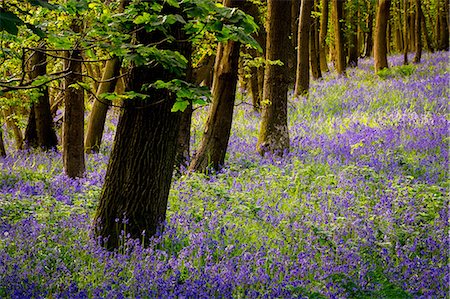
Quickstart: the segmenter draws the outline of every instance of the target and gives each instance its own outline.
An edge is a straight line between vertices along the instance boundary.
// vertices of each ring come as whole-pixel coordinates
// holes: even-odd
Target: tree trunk
[[[166,213],[168,196],[175,162],[177,139],[179,132],[181,113],[170,112],[176,99],[168,92],[157,90],[150,90],[146,92],[150,98],[144,103],[139,100],[130,100],[125,102],[119,121],[113,148],[95,218],[95,235],[102,238],[103,246],[109,249],[119,248],[123,241],[121,231],[124,230],[131,238],[146,240],[163,229]],[[141,88],[145,84],[150,84],[158,80],[168,81],[176,77],[159,66],[144,65],[132,67],[126,90],[142,92]],[[164,49],[176,50],[186,57],[191,58],[191,48],[180,28],[171,28],[174,39],[186,42],[160,43],[159,48]],[[152,32],[140,31],[136,34],[136,42],[144,44],[150,44],[161,41],[165,36],[157,30]],[[123,217],[128,220],[126,225],[122,222]],[[181,76],[179,79],[187,80]]]
[[[320,66],[320,62],[318,50],[319,44],[319,26],[318,17],[314,16],[312,20],[309,42],[310,46],[310,54],[309,52],[311,71],[312,77],[316,80],[322,77]],[[318,12],[317,7],[317,0],[315,0],[314,3],[314,11]]]
[[[0,126],[0,157],[6,157],[6,151],[4,143],[3,135],[3,131]]]
[[[189,165],[190,161],[190,151],[191,125],[193,109],[191,103],[182,113],[179,132],[177,145],[177,149],[175,161],[175,165],[177,169],[177,171],[181,171],[183,169],[187,169]]]
[[[291,0],[291,13],[290,38],[291,43],[290,44],[288,61],[290,82],[295,82],[296,78],[295,73],[296,75],[296,70],[298,62],[297,60],[298,58],[298,31],[300,19],[299,15],[300,13],[300,8],[302,0]],[[312,1],[314,0],[309,0]]]
[[[34,118],[37,141],[37,146],[38,146],[45,150],[56,149],[58,141],[54,128],[52,115],[50,110],[49,93],[47,85],[41,89],[41,94],[36,103],[32,105],[34,116],[29,118]],[[46,67],[47,67],[46,56],[43,52],[35,51],[31,60],[32,65],[31,78],[33,80],[39,76],[43,76],[47,74]],[[40,47],[44,47],[42,43]]]
[[[368,12],[367,25],[368,31],[366,34],[365,42],[365,46],[364,57],[369,57],[372,55],[373,47],[373,23],[374,11],[373,7],[369,4],[368,8]]]
[[[357,12],[358,8],[358,3],[353,4],[352,2],[348,15],[350,28],[349,32],[348,41],[348,65],[352,67],[356,67],[358,64],[358,58],[359,54],[358,47],[358,34],[357,36],[358,30],[357,32],[358,24],[358,18],[357,20],[358,14]]]
[[[435,50],[434,49],[431,37],[428,30],[427,29],[427,25],[425,16],[422,9],[421,10],[421,21],[422,31],[424,35],[426,44],[426,48],[432,53],[434,53]]]
[[[309,58],[310,38],[311,17],[311,13],[314,2],[313,0],[301,0],[300,17],[298,31],[298,45],[297,58],[296,81],[294,94],[295,96],[307,94],[309,88],[310,76],[310,68],[309,64],[310,62]]]
[[[422,54],[422,38],[421,17],[423,14],[421,8],[421,2],[420,0],[416,0],[415,24],[416,30],[415,34],[416,36],[415,40],[416,42],[416,46],[415,44],[416,51],[415,56],[413,60],[414,63],[420,63]]]
[[[85,140],[85,149],[86,153],[98,153],[101,145],[105,122],[109,105],[107,100],[101,99],[101,94],[114,92],[118,77],[120,73],[121,61],[118,57],[113,57],[112,59],[107,61],[102,78],[102,82],[99,84],[98,88],[90,116],[89,117]]]
[[[213,101],[209,113],[201,143],[196,155],[193,159],[190,166],[190,171],[197,171],[204,172],[210,167],[217,171],[223,166],[231,129],[235,98],[238,72],[239,51],[240,43],[229,40],[226,44],[219,44],[217,51],[216,60],[214,71],[213,90]],[[231,0],[228,5],[233,4]]]
[[[344,38],[342,21],[343,17],[343,7],[344,1],[340,0],[332,0],[334,12],[333,24],[335,33],[334,38],[335,36],[335,63],[336,71],[340,74],[344,74],[346,66],[345,59],[346,59],[344,49]]]
[[[404,65],[408,64],[408,47],[409,43],[408,38],[408,0],[404,0],[404,26],[403,30],[404,35],[403,52],[404,60],[403,58],[403,63]]]
[[[38,147],[38,139],[36,125],[35,112],[35,108],[33,103],[30,108],[30,111],[28,117],[27,125],[25,129],[24,139],[24,143],[26,148],[34,148]]]
[[[84,92],[82,88],[75,88],[70,86],[82,81],[82,62],[81,64],[82,57],[80,49],[73,49],[66,62],[66,68],[70,71],[65,80],[65,104],[63,130],[63,160],[65,172],[71,178],[79,177],[83,176],[85,170],[84,147],[83,139],[84,135]],[[81,31],[80,20],[74,19],[71,26],[72,30],[77,33]]]
[[[322,7],[320,21],[319,45],[319,49],[320,67],[321,71],[325,72],[329,72],[328,66],[326,48],[326,41],[328,22],[329,5],[329,1],[327,0],[322,0]]]
[[[287,65],[289,41],[288,34],[290,25],[289,19],[284,16],[290,15],[291,6],[289,1],[268,0],[267,31],[266,56],[267,60],[279,60],[284,63],[283,66],[277,65],[267,65],[265,71],[262,121],[257,146],[258,152],[262,155],[268,152],[282,155],[285,151],[289,149],[289,136],[287,122],[287,97],[288,83]]]
[[[23,135],[20,129],[17,125],[14,119],[14,113],[15,115],[13,108],[9,107],[6,107],[3,111],[5,120],[8,128],[13,131],[16,147],[19,151],[23,149]]]
[[[375,72],[377,72],[384,68],[388,68],[387,55],[387,27],[389,18],[390,0],[379,0],[379,6],[377,11],[376,20],[375,36],[374,43],[374,58]]]
[[[449,49],[449,26],[448,22],[449,14],[449,5],[448,0],[437,0],[437,2],[441,2],[440,7],[438,14],[439,18],[439,50],[443,50],[448,51]]]

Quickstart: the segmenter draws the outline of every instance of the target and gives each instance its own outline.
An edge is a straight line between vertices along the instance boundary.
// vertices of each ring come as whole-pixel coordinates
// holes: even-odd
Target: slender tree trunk
[[[415,56],[413,60],[414,63],[420,63],[422,54],[422,36],[421,19],[421,15],[423,15],[421,8],[421,1],[419,0],[415,0],[416,4],[415,21],[416,33],[415,31],[416,36],[415,41],[416,39],[416,52]]]
[[[440,8],[438,13],[439,19],[439,50],[443,50],[448,51],[449,49],[449,25],[448,21],[449,17],[449,4],[448,0],[436,0],[439,2],[443,1],[440,5]]]
[[[343,7],[344,1],[340,0],[332,0],[334,12],[333,24],[335,32],[335,61],[336,71],[340,74],[344,74],[346,66],[345,58],[344,45],[344,38],[342,21],[343,19]]]
[[[427,29],[427,25],[425,16],[422,9],[421,10],[421,25],[423,29],[422,31],[424,35],[426,44],[426,48],[432,53],[434,53],[435,50],[434,49],[431,37],[429,32]]]
[[[372,55],[373,47],[373,25],[374,11],[373,7],[372,7],[369,2],[368,12],[367,25],[368,31],[366,35],[365,42],[365,48],[364,57],[369,57]]]
[[[217,52],[214,75],[213,88],[213,102],[209,112],[202,140],[196,155],[193,159],[190,166],[190,170],[204,172],[211,166],[214,170],[218,170],[223,166],[231,129],[235,98],[237,81],[240,42],[229,41],[225,44],[219,44]],[[230,1],[228,5],[235,4]]]
[[[322,77],[321,69],[320,68],[320,62],[318,50],[319,44],[319,24],[318,19],[315,15],[313,19],[312,17],[312,23],[311,27],[309,43],[310,43],[310,54],[309,52],[311,71],[312,77],[316,80]],[[318,13],[317,6],[317,0],[315,0],[314,3],[314,11]]]
[[[296,81],[294,94],[297,96],[307,94],[309,88],[310,78],[309,56],[310,38],[311,17],[311,13],[314,2],[313,0],[302,0],[301,3],[300,14],[300,18],[298,30],[298,43],[297,60]]]
[[[291,82],[295,82],[296,78],[295,73],[296,75],[296,70],[298,62],[297,60],[298,58],[298,31],[300,19],[300,8],[302,0],[291,0],[291,20],[290,39],[291,41],[290,46],[288,63],[289,67],[289,71],[288,71]]]
[[[17,125],[14,119],[15,112],[14,112],[13,108],[9,107],[6,107],[3,111],[5,120],[8,128],[13,131],[16,147],[19,151],[23,149],[23,135],[20,129]]]
[[[24,143],[26,148],[37,148],[38,146],[38,139],[36,125],[35,111],[34,104],[32,104],[30,108],[30,111],[28,117],[27,125],[25,129],[24,139]]]
[[[358,25],[357,26],[358,20],[358,18],[357,20],[358,14],[357,12],[358,8],[358,3],[355,3],[356,6],[352,5],[351,10],[348,14],[350,29],[348,40],[348,65],[352,67],[356,67],[358,64],[358,58],[359,54],[358,47],[358,34],[357,36],[358,30],[357,31]]]
[[[408,0],[404,0],[404,24],[403,32],[404,34],[403,55],[404,56],[403,63],[404,65],[408,64],[408,47],[409,43],[408,36]]]
[[[389,18],[390,0],[380,0],[378,10],[377,9],[376,22],[375,36],[374,43],[374,56],[375,72],[377,72],[384,68],[388,68],[387,55],[387,27]]]
[[[209,55],[205,54],[200,60],[197,65],[193,70],[193,76],[196,83],[197,84],[202,84],[205,86],[211,87],[215,59],[215,55]]]
[[[191,103],[182,113],[179,132],[177,145],[177,149],[175,161],[175,165],[178,171],[188,168],[190,161],[190,147],[191,127],[193,108]]]
[[[99,152],[103,134],[108,109],[109,105],[107,100],[102,99],[102,94],[114,92],[118,77],[120,73],[121,61],[118,57],[113,57],[112,59],[107,61],[102,78],[101,82],[98,87],[92,110],[89,117],[85,140],[85,149],[86,153],[95,153]]]
[[[0,127],[0,157],[6,157],[6,151],[4,143],[3,135],[3,131]]]
[[[322,1],[322,5],[320,21],[319,45],[319,49],[320,67],[321,71],[325,72],[329,72],[328,66],[326,48],[326,41],[328,22],[329,5],[329,1],[327,0],[320,0]]]
[[[267,60],[280,60],[285,65],[268,65],[265,70],[264,89],[264,100],[261,127],[258,140],[257,147],[258,152],[262,155],[268,152],[282,155],[285,151],[289,149],[289,136],[287,122],[287,96],[288,84],[287,63],[288,55],[287,50],[289,46],[289,41],[288,34],[290,25],[289,20],[285,15],[290,15],[290,11],[291,7],[289,1],[268,0],[267,31],[266,56]]]
[[[58,140],[54,129],[53,120],[50,108],[49,95],[48,87],[41,88],[41,94],[36,103],[32,105],[34,116],[29,116],[33,119],[34,117],[37,141],[37,146],[38,146],[45,150],[52,149],[56,149]],[[46,70],[47,65],[46,56],[43,52],[35,51],[31,60],[32,65],[31,78],[33,80],[40,76],[46,75],[47,71]],[[40,47],[44,47],[42,43]]]
[[[82,62],[81,64],[82,57],[80,49],[73,49],[66,62],[66,67],[70,72],[65,80],[65,104],[63,130],[63,160],[65,172],[71,178],[79,177],[83,176],[85,170],[84,147],[83,139],[84,135],[84,89],[71,87],[72,85],[82,81]],[[74,19],[71,26],[72,30],[77,33],[81,31],[80,20]]]

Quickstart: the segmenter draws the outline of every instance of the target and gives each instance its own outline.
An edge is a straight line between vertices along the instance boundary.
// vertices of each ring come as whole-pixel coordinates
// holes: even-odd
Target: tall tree
[[[308,92],[310,80],[310,35],[310,30],[312,22],[311,14],[312,8],[314,4],[314,0],[302,0],[301,3],[300,13],[300,17],[298,29],[298,36],[297,59],[296,77],[295,88],[294,94],[297,96],[306,94]]]
[[[348,4],[348,14],[347,12],[348,20],[348,25],[347,29],[348,35],[348,65],[355,68],[358,64],[359,51],[358,46],[358,15],[359,5],[358,0],[350,0]]]
[[[109,249],[119,248],[121,241],[121,231],[124,227],[122,223],[118,223],[123,217],[127,218],[126,231],[133,239],[143,239],[142,235],[152,236],[163,229],[166,213],[168,196],[175,162],[176,148],[179,132],[181,113],[172,111],[178,95],[177,89],[170,89],[171,84],[185,82],[191,70],[184,71],[192,54],[190,38],[183,29],[182,21],[171,24],[165,23],[155,27],[152,16],[179,15],[186,21],[194,17],[190,13],[199,18],[198,13],[203,11],[196,8],[194,2],[185,1],[177,8],[167,1],[159,1],[160,6],[154,5],[150,7],[147,2],[139,2],[129,9],[147,14],[150,18],[141,20],[151,26],[144,26],[146,30],[137,30],[130,49],[140,49],[135,54],[126,89],[128,93],[146,95],[146,101],[132,99],[125,101],[119,121],[111,155],[95,218],[95,235],[103,240],[103,245]],[[208,21],[218,16],[213,22],[225,21],[227,17],[235,22],[235,26],[222,26],[230,33],[246,37],[250,30],[238,30],[242,26],[246,29],[252,27],[247,18],[239,11],[218,7],[213,3],[208,8],[215,11],[202,17]],[[162,84],[170,90],[154,89]],[[190,93],[184,89],[183,94]]]
[[[0,126],[0,157],[6,157],[6,151],[3,138],[3,131]]]
[[[343,20],[343,8],[344,0],[332,0],[333,8],[333,21],[335,44],[334,42],[335,48],[335,63],[336,71],[340,74],[344,74],[346,67],[346,57],[344,49],[344,43]]]
[[[379,3],[376,16],[376,22],[374,44],[374,58],[375,72],[388,67],[387,56],[387,27],[388,23],[391,0],[380,0]]]
[[[329,4],[329,0],[321,0],[321,6],[322,4],[320,22],[319,45],[319,49],[320,67],[321,71],[325,72],[329,72],[327,60],[326,44],[327,30],[328,24]]]
[[[372,55],[373,47],[373,28],[374,8],[373,1],[371,0],[366,1],[368,7],[367,9],[368,11],[366,24],[367,28],[367,31],[365,35],[364,57],[369,57]]]
[[[404,0],[403,3],[403,10],[404,14],[403,25],[403,32],[404,36],[403,41],[403,64],[408,64],[408,43],[409,45],[408,38],[408,5],[409,1],[408,0]]]
[[[283,65],[274,64],[270,64],[266,67],[265,71],[262,121],[257,146],[258,152],[263,155],[268,152],[282,155],[284,151],[289,149],[289,136],[287,122],[287,97],[288,83],[287,65],[289,42],[289,38],[288,34],[290,26],[289,18],[285,17],[290,14],[291,5],[288,1],[268,0],[267,28],[266,59],[270,61],[280,60]]]
[[[413,60],[414,63],[420,63],[421,58],[422,54],[422,27],[421,18],[423,14],[421,7],[421,2],[420,0],[416,0],[415,2],[416,10],[415,17],[415,21],[416,33],[415,31],[416,39],[415,37],[416,45],[415,44],[416,51],[415,56]]]
[[[40,95],[35,103],[33,103],[30,112],[29,121],[33,123],[27,125],[28,130],[36,130],[34,132],[25,131],[29,134],[25,134],[25,143],[33,147],[40,147],[44,149],[56,149],[57,143],[57,138],[50,109],[49,95],[48,86],[43,86],[40,91]],[[31,66],[30,79],[33,80],[40,76],[44,76],[47,72],[46,67],[47,69],[46,55],[42,52],[45,50],[44,43],[40,43],[40,48],[32,54],[31,60]]]
[[[103,134],[106,117],[109,106],[106,100],[102,99],[102,94],[113,92],[117,83],[117,79],[120,73],[121,61],[119,57],[114,56],[112,59],[108,60],[105,66],[101,81],[98,87],[92,110],[89,116],[85,140],[85,151],[88,153],[95,153],[99,152]]]
[[[314,79],[318,79],[322,77],[319,54],[318,50],[319,46],[319,18],[317,17],[318,9],[318,3],[317,5],[318,0],[314,0],[314,9],[310,33],[309,43],[310,47],[310,52],[309,56],[310,58],[311,74]]]
[[[84,146],[84,90],[76,86],[82,79],[82,59],[81,50],[76,46],[69,54],[65,61],[66,68],[69,73],[65,79],[65,103],[63,129],[63,161],[65,172],[70,178],[81,177],[84,173],[85,169]],[[71,29],[76,33],[81,33],[81,19],[75,17],[72,22]]]
[[[229,41],[226,43],[219,43],[217,50],[214,72],[212,90],[213,100],[206,123],[201,143],[198,150],[189,167],[190,171],[197,171],[204,172],[210,167],[215,170],[219,170],[223,166],[228,145],[232,123],[238,76],[238,65],[239,59],[240,43],[235,41]],[[236,7],[248,13],[251,12],[255,13],[253,4],[248,1],[234,0],[226,0],[222,3],[227,7]]]

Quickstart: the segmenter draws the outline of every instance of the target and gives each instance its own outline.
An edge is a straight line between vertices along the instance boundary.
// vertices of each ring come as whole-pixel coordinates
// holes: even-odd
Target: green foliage
[[[407,64],[408,65],[394,66],[389,68],[385,68],[377,72],[377,74],[380,78],[385,79],[395,77],[408,77],[412,75],[415,71],[416,70],[416,66],[415,65]]]

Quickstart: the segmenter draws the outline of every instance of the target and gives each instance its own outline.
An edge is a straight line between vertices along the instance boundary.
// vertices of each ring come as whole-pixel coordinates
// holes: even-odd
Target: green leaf
[[[27,0],[31,5],[36,6],[40,6],[49,9],[54,10],[58,8],[56,5],[51,4],[46,1],[40,0]]]
[[[18,33],[18,26],[24,24],[24,22],[18,17],[13,13],[8,11],[0,11],[0,31],[4,30],[13,35],[17,35]]]
[[[177,100],[173,106],[171,110],[171,112],[175,112],[179,111],[184,112],[184,111],[189,105],[190,104],[188,100],[180,101]]]

